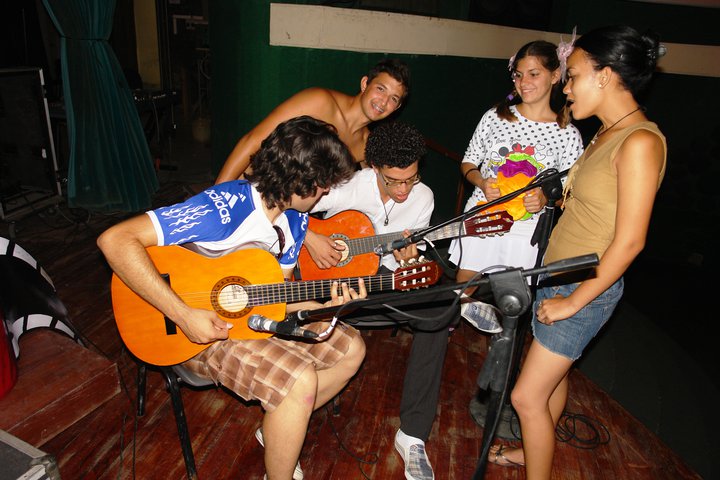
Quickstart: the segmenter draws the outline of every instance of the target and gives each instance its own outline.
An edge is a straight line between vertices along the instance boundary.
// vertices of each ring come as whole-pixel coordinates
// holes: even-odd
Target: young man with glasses
[[[275,337],[253,340],[227,339],[231,326],[213,312],[186,304],[160,275],[146,251],[147,246],[181,245],[203,255],[217,257],[241,249],[260,248],[274,254],[285,277],[290,278],[305,235],[308,211],[328,189],[350,177],[355,169],[354,160],[332,126],[310,117],[298,117],[279,124],[250,160],[254,172],[244,180],[236,180],[213,186],[183,202],[154,210],[111,227],[98,238],[98,245],[119,278],[134,291],[173,321],[193,343],[212,345],[183,364],[188,369],[230,389],[246,400],[259,400],[266,413],[255,436],[265,448],[265,466],[269,479],[304,478],[298,461],[311,413],[336,395],[357,371],[364,357],[365,347],[359,333],[351,327],[335,329],[326,341],[305,343]],[[331,290],[331,298],[324,306],[341,305],[343,301],[367,296],[361,281],[358,292],[334,281]],[[318,308],[321,304],[313,301],[288,305],[288,311]],[[326,324],[316,323],[306,327],[318,331],[326,330]],[[247,265],[248,272],[265,266]]]
[[[315,205],[312,212],[325,212],[326,217],[348,210],[356,210],[368,216],[373,225],[376,235],[428,227],[434,206],[434,198],[431,189],[419,181],[419,161],[426,151],[422,135],[412,126],[399,122],[392,122],[377,126],[368,138],[365,157],[370,167],[356,172],[348,182],[334,188]],[[329,253],[320,256],[324,259],[319,262],[316,256],[312,255],[320,268],[327,268],[335,265],[340,261],[342,248],[327,237],[309,231],[305,244],[309,252],[324,249]],[[419,257],[415,244],[405,248],[383,256],[381,264],[392,271],[398,268],[398,261]]]
[[[367,142],[365,157],[370,167],[356,172],[348,182],[332,188],[315,206],[311,212],[325,212],[326,217],[348,210],[356,210],[368,216],[377,235],[428,227],[434,206],[434,198],[431,189],[420,182],[419,162],[426,152],[423,136],[412,126],[399,122],[379,124],[371,133]],[[411,319],[384,307],[366,307],[343,318],[345,322],[360,326],[368,322],[408,322],[413,331],[413,343],[407,363],[400,409],[400,427],[395,436],[395,447],[405,463],[405,477],[409,480],[433,480],[434,474],[424,447],[436,415],[443,365],[447,347],[450,323],[459,317],[459,308],[452,303],[456,295],[451,292],[402,301],[402,294],[390,305],[422,319]],[[414,243],[382,256],[380,271],[388,272],[397,269],[400,262],[418,258],[420,252]],[[337,246],[330,238],[310,231],[304,244],[309,248],[326,249],[333,255],[326,267],[336,265],[341,257],[342,247]]]

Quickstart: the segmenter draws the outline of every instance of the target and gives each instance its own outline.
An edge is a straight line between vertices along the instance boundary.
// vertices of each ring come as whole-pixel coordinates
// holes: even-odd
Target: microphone
[[[303,338],[309,338],[313,339],[318,337],[318,334],[314,332],[297,326],[296,322],[290,321],[275,321],[259,314],[252,314],[247,321],[248,327],[254,331],[263,332],[275,333],[279,335],[289,336]]]
[[[380,256],[393,252],[395,250],[403,248],[412,243],[411,237],[407,237],[382,244],[377,245],[373,250],[374,253]]]

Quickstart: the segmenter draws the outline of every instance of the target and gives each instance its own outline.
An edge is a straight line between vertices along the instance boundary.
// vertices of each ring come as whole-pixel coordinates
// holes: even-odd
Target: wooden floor
[[[123,390],[107,403],[48,442],[36,446],[56,457],[63,479],[181,479],[185,474],[173,413],[159,373],[149,372],[146,416],[135,418],[135,363],[124,350],[114,324],[109,293],[110,272],[94,242],[100,231],[122,218],[114,215],[74,218],[78,213],[62,208],[63,214],[34,215],[16,223],[16,240],[45,267],[69,311],[71,320],[90,343],[90,347],[118,364]],[[307,479],[404,479],[402,461],[393,448],[393,436],[399,425],[398,410],[405,362],[412,336],[402,331],[394,338],[388,329],[362,332],[367,345],[367,357],[360,371],[342,395],[339,415],[324,408],[314,413],[300,460]],[[578,371],[572,371],[568,411],[604,424],[609,433],[609,442],[588,450],[559,442],[554,465],[554,479],[692,479],[701,478],[651,432]],[[183,396],[200,479],[261,479],[263,475],[263,452],[252,434],[260,424],[262,413],[258,404],[243,402],[222,389],[193,390],[183,387]],[[475,382],[486,354],[488,338],[463,324],[451,335],[438,414],[427,448],[437,479],[471,479],[475,471],[482,434],[467,408],[476,391]],[[526,478],[523,469],[488,466],[485,478]],[[180,184],[163,186],[156,203],[165,204],[184,197],[185,189]],[[587,438],[590,432],[581,425],[577,435]]]

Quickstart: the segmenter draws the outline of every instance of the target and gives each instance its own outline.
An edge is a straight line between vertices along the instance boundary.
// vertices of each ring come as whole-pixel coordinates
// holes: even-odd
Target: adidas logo
[[[220,216],[222,225],[230,222],[230,211],[239,200],[244,201],[246,196],[233,194],[226,192],[217,193],[215,190],[207,190],[206,192],[208,196],[212,201]]]
[[[222,192],[221,194],[225,199],[227,203],[231,210],[233,208],[238,199],[238,196],[234,194],[231,194],[227,192]]]

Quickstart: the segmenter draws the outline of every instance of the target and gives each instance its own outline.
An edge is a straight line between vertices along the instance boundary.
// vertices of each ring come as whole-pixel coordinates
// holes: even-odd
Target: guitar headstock
[[[404,264],[393,273],[393,283],[394,289],[402,291],[431,286],[439,280],[442,274],[441,270],[436,262],[426,260],[421,257],[420,260],[416,261],[405,266]]]
[[[501,234],[508,232],[515,221],[510,214],[504,211],[493,212],[484,214],[477,214],[468,219],[463,222],[466,232],[465,234],[469,236],[481,236]]]

